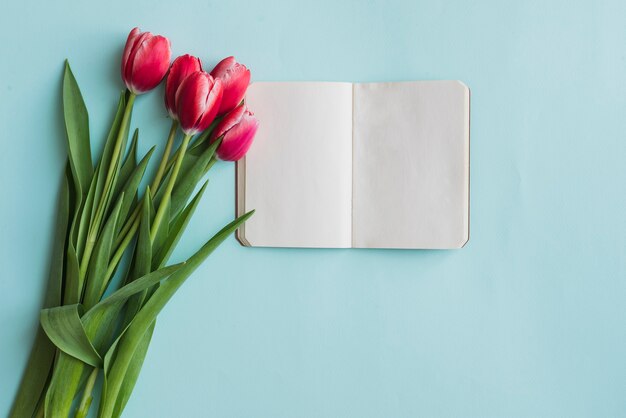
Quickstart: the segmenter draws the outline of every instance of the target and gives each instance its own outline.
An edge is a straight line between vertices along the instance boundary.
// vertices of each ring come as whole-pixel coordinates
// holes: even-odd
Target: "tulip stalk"
[[[92,393],[97,379],[99,370],[98,368],[94,368],[88,377],[84,392],[79,405],[76,413],[74,418],[84,418],[88,415],[89,409],[93,399]]]
[[[173,189],[188,146],[189,142],[192,137],[193,136],[187,133],[184,137],[180,147],[180,151],[178,157],[177,157],[166,187],[163,197],[159,205],[150,233],[150,238],[153,243],[157,232],[162,222],[168,204],[170,203],[171,195]]]
[[[172,122],[165,148],[158,168],[150,187],[150,197],[153,198],[161,184],[164,175],[171,167],[170,160],[170,155],[179,125],[178,121],[175,118]],[[123,250],[126,247],[121,243],[131,240],[139,225],[139,215],[141,211],[142,202],[139,202],[135,209],[120,231],[115,241],[115,246]],[[171,160],[173,164],[174,159]]]
[[[161,161],[158,168],[150,188],[151,192],[153,198],[161,182],[163,176],[166,170],[173,145],[176,134],[179,124],[177,120],[173,119],[168,137]]]

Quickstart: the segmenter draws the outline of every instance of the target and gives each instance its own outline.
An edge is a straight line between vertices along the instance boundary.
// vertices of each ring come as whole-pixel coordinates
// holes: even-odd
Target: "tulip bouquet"
[[[121,74],[127,89],[122,92],[100,159],[95,166],[92,159],[87,111],[74,75],[66,62],[63,78],[63,108],[67,138],[68,160],[61,188],[48,291],[40,317],[41,325],[10,415],[16,418],[49,417],[85,417],[89,412],[98,378],[103,381],[97,417],[120,417],[135,385],[154,330],[157,315],[177,290],[207,256],[253,213],[248,213],[236,219],[218,232],[185,262],[168,266],[168,260],[202,197],[206,182],[194,193],[216,160],[234,161],[243,157],[251,144],[259,124],[242,100],[250,81],[250,71],[231,57],[224,59],[209,73],[203,71],[200,59],[189,55],[180,56],[170,65],[171,51],[169,39],[134,28],[130,33],[122,57]],[[143,178],[155,147],[137,161],[138,130],[134,131],[128,146],[132,110],[137,97],[155,88],[165,78],[165,107],[173,123],[152,181]]]

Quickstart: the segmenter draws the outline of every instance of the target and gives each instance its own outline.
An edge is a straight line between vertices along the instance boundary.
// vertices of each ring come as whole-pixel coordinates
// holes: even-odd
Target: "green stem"
[[[106,205],[107,197],[111,189],[114,176],[118,166],[118,161],[120,158],[123,135],[126,127],[129,122],[131,111],[133,107],[136,95],[131,92],[128,99],[123,116],[108,170],[102,195],[92,223],[89,228],[85,249],[81,260],[79,274],[79,282],[81,285],[84,281],[92,252],[94,248],[98,232]]]
[[[155,237],[165,214],[165,211],[171,198],[171,193],[175,184],[176,180],[178,174],[191,137],[191,135],[186,134],[179,150],[180,151],[174,165],[173,170],[166,186],[163,197],[160,203],[153,223],[151,228],[150,235],[151,241],[154,242]]]
[[[87,416],[91,404],[93,399],[92,392],[94,388],[97,379],[99,368],[94,368],[88,378],[83,394],[82,398],[77,411],[74,418],[84,418]]]
[[[153,198],[156,193],[166,171],[170,167],[169,160],[174,141],[179,124],[179,121],[173,120],[161,161],[150,188],[151,197]],[[142,205],[142,200],[136,207],[120,231],[115,242],[115,246],[119,246],[122,241],[127,237],[129,230],[135,227],[135,224],[138,224],[138,220]]]
[[[190,147],[190,151],[195,149],[207,141],[210,136],[211,136],[213,131],[219,123],[223,118],[222,116],[215,119],[206,130],[195,138]],[[171,159],[167,163],[166,170],[170,169],[175,162],[179,155],[181,150],[180,151],[180,147],[173,155]]]
[[[155,197],[154,196],[165,172],[171,152],[173,144],[176,134],[178,126],[178,120],[172,120],[171,128],[169,134],[165,149],[159,166],[151,186],[151,197]]]

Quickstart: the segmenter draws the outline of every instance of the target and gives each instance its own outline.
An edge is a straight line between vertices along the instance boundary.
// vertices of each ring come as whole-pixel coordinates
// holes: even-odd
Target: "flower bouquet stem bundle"
[[[220,62],[210,74],[203,71],[200,59],[189,55],[180,56],[170,65],[170,41],[163,37],[133,29],[129,35],[122,59],[122,77],[128,89],[122,93],[100,159],[93,165],[87,110],[74,75],[66,62],[63,80],[63,108],[67,138],[68,160],[61,188],[48,288],[33,349],[10,415],[15,418],[50,417],[85,417],[90,410],[97,381],[103,379],[97,417],[120,417],[130,396],[142,366],[159,313],[178,289],[211,252],[251,216],[252,211],[230,222],[184,262],[168,266],[169,258],[195,211],[208,183],[202,181],[217,160],[235,161],[246,154],[259,124],[242,101],[250,79],[250,71],[230,57]],[[139,96],[153,89],[165,78],[165,107],[173,121],[154,178],[143,178],[155,147],[137,161],[138,129],[130,136],[133,108]]]

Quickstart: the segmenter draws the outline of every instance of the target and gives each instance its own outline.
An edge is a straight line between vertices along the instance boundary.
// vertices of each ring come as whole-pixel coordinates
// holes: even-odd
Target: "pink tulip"
[[[196,71],[185,78],[180,85],[177,91],[175,99],[177,113],[183,132],[188,135],[194,135],[206,129],[214,119],[219,108],[223,92],[221,80],[215,79],[209,74],[203,71]]]
[[[220,159],[227,161],[236,161],[242,158],[250,148],[259,125],[258,121],[245,105],[241,104],[226,115],[218,125],[212,136],[211,143],[223,136],[222,142],[217,150],[217,154]]]
[[[166,74],[169,68],[171,54],[170,41],[165,37],[158,35],[154,35],[149,32],[140,32],[139,28],[134,28],[129,34],[123,54],[121,69],[122,77],[128,89],[135,94],[140,94],[149,91],[158,85]]]
[[[186,77],[195,72],[203,70],[200,58],[186,54],[176,58],[170,68],[165,85],[165,106],[171,118],[177,120],[178,118],[175,103],[176,93],[180,85]]]
[[[251,78],[250,71],[242,64],[236,62],[235,58],[231,56],[226,58],[219,62],[211,72],[211,75],[222,80],[224,92],[222,102],[218,114],[222,115],[229,112],[239,105],[245,94]]]

